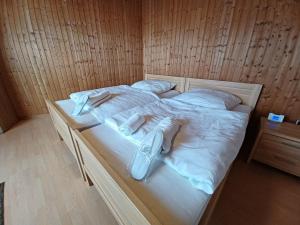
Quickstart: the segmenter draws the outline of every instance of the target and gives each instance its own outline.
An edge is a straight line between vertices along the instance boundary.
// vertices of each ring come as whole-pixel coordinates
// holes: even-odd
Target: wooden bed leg
[[[89,186],[93,186],[93,183],[91,179],[90,178],[86,172],[85,175],[86,173],[87,182]]]

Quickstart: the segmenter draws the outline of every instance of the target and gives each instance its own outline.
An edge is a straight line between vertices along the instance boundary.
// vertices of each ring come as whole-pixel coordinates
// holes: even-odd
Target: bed
[[[227,176],[221,181],[213,195],[209,195],[195,189],[181,176],[176,173],[167,166],[163,165],[151,175],[149,182],[139,182],[135,181],[129,177],[127,169],[128,161],[130,159],[132,152],[136,147],[133,143],[118,134],[112,129],[104,124],[86,130],[82,132],[75,130],[71,130],[81,162],[89,180],[93,183],[120,224],[199,224],[206,224],[209,220],[211,214],[221,192]],[[225,90],[238,96],[244,101],[241,103],[254,109],[261,90],[262,86],[257,84],[245,84],[230,82],[201,80],[187,78],[185,82],[185,90],[190,90],[197,87],[212,87],[215,89]],[[167,182],[159,174],[173,179]],[[179,193],[191,193],[186,196]],[[160,186],[159,192],[155,189]],[[110,137],[114,137],[112,142]],[[229,168],[226,173],[229,174]]]
[[[71,130],[76,130],[83,131],[83,130],[94,126],[100,124],[101,119],[97,118],[90,113],[87,113],[81,116],[77,117],[72,116],[72,112],[74,108],[75,104],[72,100],[68,99],[63,100],[55,101],[46,100],[46,104],[54,126],[57,132],[60,139],[64,141],[68,148],[76,159],[79,169],[84,180],[86,180],[86,178],[78,157],[79,157],[78,153],[74,145],[74,141],[73,139]],[[172,77],[159,75],[145,74],[145,80],[166,80],[176,84],[175,90],[183,93],[185,86],[185,78],[179,77]],[[139,104],[146,103],[151,100],[155,100],[155,98],[152,99],[148,98],[139,100]],[[120,88],[121,91],[126,90],[126,86]],[[105,114],[109,114],[109,109],[107,109]],[[138,98],[136,95],[136,101]],[[117,101],[116,104],[120,104]],[[130,94],[127,95],[130,96]]]

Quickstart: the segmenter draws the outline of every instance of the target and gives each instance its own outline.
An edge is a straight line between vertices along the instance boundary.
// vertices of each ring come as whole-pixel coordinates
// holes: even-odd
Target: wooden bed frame
[[[222,81],[210,80],[198,79],[190,78],[186,78],[185,85],[185,91],[188,91],[197,88],[208,88],[212,89],[225,91],[233,94],[237,96],[242,99],[242,104],[250,106],[252,110],[254,109],[258,100],[262,87],[262,85],[260,84],[241,83],[235,82]]]
[[[71,130],[72,137],[74,138],[76,150],[83,169],[86,173],[86,179],[92,182],[116,218],[119,224],[161,224],[159,220],[151,211],[137,196],[131,189],[122,179],[114,169],[112,165],[110,165],[96,148],[90,144],[86,138],[77,130]],[[185,87],[185,91],[200,87],[217,89],[226,91],[234,94],[238,96],[242,99],[242,103],[249,106],[254,109],[262,88],[262,85],[256,84],[249,84],[232,82],[208,80],[186,78],[184,81]],[[226,181],[227,175],[226,176],[213,195],[203,215],[199,224],[206,225],[210,218]],[[161,75],[145,75],[145,78],[152,79]],[[170,81],[174,77],[169,77]],[[106,146],[101,146],[102,150]],[[226,173],[229,174],[230,170]]]
[[[68,116],[54,101],[46,100],[46,104],[54,126],[57,132],[60,139],[64,141],[67,146],[76,159],[79,169],[84,180],[87,181],[86,176],[83,170],[78,153],[75,147],[74,138],[71,131],[77,130],[82,131],[84,130],[100,124],[101,123],[96,123],[90,126],[84,126],[76,124],[73,119]],[[176,84],[175,89],[179,91],[183,92],[185,87],[185,78],[181,77],[169,76],[158,75],[146,74],[145,76],[145,80],[166,80]]]
[[[175,89],[176,90],[180,92],[184,92],[185,90],[185,83],[186,79],[184,77],[170,76],[161,75],[149,74],[145,74],[144,76],[144,80],[156,80],[169,81],[175,84],[176,84]]]

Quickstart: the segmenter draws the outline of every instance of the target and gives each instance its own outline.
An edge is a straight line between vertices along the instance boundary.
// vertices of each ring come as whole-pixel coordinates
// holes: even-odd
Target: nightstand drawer
[[[300,144],[291,140],[289,140],[268,134],[263,134],[263,135],[257,147],[254,157],[257,160],[265,163],[290,173],[300,176]]]
[[[300,153],[300,143],[295,141],[283,138],[273,135],[265,133],[262,135],[261,142],[272,143],[270,144],[275,143],[280,145],[284,145],[292,148],[299,153]]]

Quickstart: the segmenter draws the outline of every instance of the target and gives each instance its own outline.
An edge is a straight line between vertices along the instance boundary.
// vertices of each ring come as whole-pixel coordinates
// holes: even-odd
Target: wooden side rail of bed
[[[136,224],[138,225],[143,224],[147,225],[153,224],[157,225],[161,223],[157,219],[130,189],[117,173],[85,138],[79,131],[73,131],[73,135],[76,143],[76,146],[80,151],[84,169],[98,191],[115,217],[119,224]],[[105,148],[105,146],[101,146],[99,147]]]
[[[86,172],[88,179],[90,179],[106,203],[117,220],[119,224],[127,225],[154,224],[162,224],[159,220],[135,193],[122,178],[114,168],[113,166],[107,162],[101,153],[101,150],[105,151],[106,146],[97,146],[97,149],[92,145],[88,141],[80,132],[75,130],[76,131],[72,131],[75,142],[82,161],[83,167]],[[227,175],[219,186],[217,190],[213,195],[203,215],[199,224],[202,225],[206,225],[210,218],[224,186],[227,177]]]
[[[79,156],[76,148],[75,147],[74,140],[72,135],[71,130],[75,130],[72,127],[72,122],[68,117],[63,111],[59,109],[55,103],[56,102],[51,102],[50,100],[46,100],[46,104],[53,123],[54,127],[56,130],[60,139],[64,141],[68,148],[71,152],[75,158],[82,177],[86,180],[85,173],[79,160]]]

